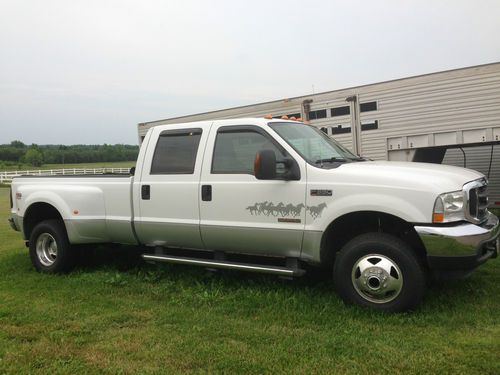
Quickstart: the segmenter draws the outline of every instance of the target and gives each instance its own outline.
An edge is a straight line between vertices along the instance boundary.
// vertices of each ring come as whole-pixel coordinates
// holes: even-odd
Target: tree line
[[[139,150],[139,146],[118,144],[114,145],[45,145],[27,145],[20,141],[13,141],[9,144],[4,144],[0,145],[0,162],[13,165],[18,164],[28,164],[38,167],[44,164],[69,164],[84,163],[105,162],[128,161],[136,160]]]

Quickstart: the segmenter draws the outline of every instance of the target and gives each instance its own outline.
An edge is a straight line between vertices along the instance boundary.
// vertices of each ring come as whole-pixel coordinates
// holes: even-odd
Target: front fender
[[[368,193],[363,193],[359,194],[351,194],[327,201],[325,201],[326,207],[317,218],[313,218],[309,214],[306,223],[306,230],[319,231],[325,231],[329,224],[336,219],[346,214],[363,211],[371,211],[384,213],[401,218],[401,219],[411,223],[420,222],[428,222],[432,209],[429,205],[417,200],[411,202],[395,195],[378,194]]]

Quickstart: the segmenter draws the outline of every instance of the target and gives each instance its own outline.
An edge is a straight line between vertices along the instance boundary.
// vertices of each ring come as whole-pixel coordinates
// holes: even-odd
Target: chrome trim
[[[475,216],[471,215],[470,210],[470,201],[471,203],[470,195],[472,190],[481,188],[482,187],[487,187],[488,184],[486,178],[483,178],[469,182],[469,183],[464,184],[462,189],[466,195],[466,199],[464,213],[465,219],[475,224],[478,224],[486,220],[487,216],[479,217],[479,196],[477,196],[477,203],[476,214]]]
[[[305,272],[300,269],[294,269],[282,267],[265,266],[230,262],[226,261],[221,261],[200,259],[179,257],[164,255],[157,255],[143,254],[142,258],[146,260],[180,264],[200,266],[224,269],[233,269],[242,271],[257,272],[269,274],[275,274],[283,276],[299,276]]]
[[[374,253],[364,256],[357,261],[352,268],[351,277],[352,284],[359,295],[367,301],[379,304],[387,303],[397,298],[401,292],[403,287],[403,275],[397,264],[391,259],[383,255]]]
[[[35,247],[38,259],[43,266],[50,267],[56,262],[58,254],[58,247],[57,242],[53,236],[49,233],[42,233],[37,238]]]
[[[419,235],[427,251],[427,256],[446,256],[455,257],[476,255],[484,243],[492,241],[499,237],[500,231],[499,218],[488,212],[487,219],[483,224],[479,225],[468,223],[463,223],[453,226],[415,226],[415,230]]]

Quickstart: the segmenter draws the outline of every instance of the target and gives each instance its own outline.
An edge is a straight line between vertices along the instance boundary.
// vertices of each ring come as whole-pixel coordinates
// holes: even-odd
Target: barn
[[[304,118],[358,154],[374,160],[420,161],[462,166],[480,171],[489,177],[490,207],[500,207],[500,62],[494,63],[439,72],[297,97],[142,123],[138,124],[138,135],[141,142],[149,128],[158,125],[216,119],[225,119],[247,117],[262,117],[269,114],[278,117],[284,115]]]

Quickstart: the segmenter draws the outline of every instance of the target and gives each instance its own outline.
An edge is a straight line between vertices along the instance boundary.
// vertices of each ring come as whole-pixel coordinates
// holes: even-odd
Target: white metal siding
[[[490,64],[430,74],[374,84],[235,108],[139,124],[139,136],[143,136],[150,127],[155,125],[213,119],[222,119],[244,117],[261,117],[267,114],[280,115],[301,112],[303,100],[311,100],[310,111],[327,109],[327,118],[310,121],[314,126],[331,128],[341,124],[350,126],[352,113],[346,116],[331,117],[331,108],[350,105],[345,100],[348,96],[358,95],[358,103],[377,101],[377,110],[359,113],[361,122],[378,120],[378,129],[361,131],[361,152],[363,156],[376,160],[386,160],[389,156],[388,144],[393,144],[395,148],[408,149],[404,160],[411,160],[414,148],[445,144],[443,140],[456,139],[456,143],[498,141],[500,136],[500,63]],[[500,156],[496,156],[492,164],[492,176],[490,176],[490,192],[495,192],[492,201],[500,201],[500,178],[497,174],[500,169]],[[471,164],[467,166],[484,172],[484,161],[476,163],[475,158],[480,158],[474,149],[470,149]],[[332,135],[347,147],[352,149],[352,132]],[[456,150],[447,152],[445,163],[458,164]]]
[[[443,164],[465,167],[479,171],[487,176],[489,167],[492,146],[488,145],[484,146],[474,147],[468,147],[462,148],[465,154],[465,165],[464,162],[464,155],[460,149],[448,149],[443,160]],[[500,205],[500,145],[493,145],[493,156],[490,170],[488,191],[490,206],[496,205]]]

